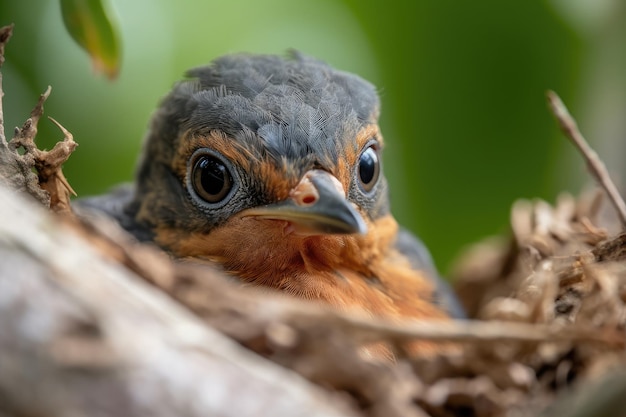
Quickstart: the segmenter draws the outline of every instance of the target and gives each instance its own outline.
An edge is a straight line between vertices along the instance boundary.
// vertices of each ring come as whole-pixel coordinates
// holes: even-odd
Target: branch
[[[35,143],[38,123],[44,112],[43,106],[51,91],[50,85],[40,98],[21,128],[16,128],[13,139],[7,143],[5,133],[2,109],[2,98],[4,94],[2,87],[2,75],[0,71],[0,181],[15,189],[25,191],[46,206],[57,212],[71,212],[69,194],[75,194],[62,172],[62,167],[76,147],[72,134],[51,117],[51,121],[64,133],[64,139],[56,144],[51,151],[39,150]],[[6,26],[0,29],[0,66],[4,61],[4,52],[5,46],[12,34],[13,26]],[[18,151],[19,147],[25,149],[22,156]],[[33,174],[33,169],[37,171],[37,175]]]
[[[13,25],[11,25],[0,28],[0,69],[1,69],[3,65],[5,60],[4,56],[5,52],[5,47],[12,35]],[[8,146],[6,141],[4,125],[3,108],[3,98],[4,94],[2,84],[2,74],[0,70],[0,147],[0,148]]]
[[[579,151],[585,160],[588,168],[593,177],[607,193],[618,214],[623,228],[626,228],[626,205],[611,178],[604,164],[582,135],[578,128],[577,124],[558,95],[552,91],[548,91],[547,94],[548,103],[552,112],[557,119],[562,132],[569,138]]]
[[[42,151],[36,148],[35,155],[35,168],[38,173],[40,187],[47,192],[50,197],[50,208],[56,212],[69,213],[72,211],[70,203],[70,194],[77,195],[63,174],[62,167],[78,145],[73,139],[73,135],[58,122],[54,119],[50,117],[48,118],[60,129],[64,136],[63,140],[56,143],[54,147],[49,151]]]
[[[205,325],[166,296],[119,265],[104,258],[67,223],[0,185],[0,256],[3,260],[0,264],[0,387],[0,414],[61,416],[105,414],[124,416],[254,416],[258,415],[289,416],[302,414],[302,410],[313,416],[352,416],[337,398],[315,387],[293,373],[263,360]]]

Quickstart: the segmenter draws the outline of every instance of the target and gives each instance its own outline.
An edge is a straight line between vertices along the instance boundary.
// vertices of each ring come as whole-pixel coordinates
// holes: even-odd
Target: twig
[[[240,338],[231,328],[222,328],[223,323],[229,326],[229,322],[219,323],[213,320],[216,316],[225,315],[235,316],[255,328],[262,328],[277,322],[284,323],[301,334],[317,329],[341,329],[341,334],[353,337],[361,343],[373,343],[392,340],[402,343],[419,340],[435,342],[493,342],[500,341],[537,342],[555,342],[566,341],[587,342],[621,346],[625,344],[626,340],[623,333],[605,328],[591,328],[580,325],[574,326],[554,326],[543,324],[471,320],[445,321],[419,321],[391,322],[348,312],[320,309],[318,305],[289,300],[282,297],[273,298],[266,294],[262,298],[254,292],[233,291],[216,281],[206,279],[206,273],[195,275],[189,271],[184,274],[187,283],[198,284],[200,289],[193,292],[205,294],[215,293],[220,287],[220,298],[191,296],[183,291],[179,293],[171,285],[169,281],[161,282],[148,276],[148,280],[171,295],[214,326],[235,338]]]
[[[622,346],[625,342],[623,334],[605,329],[592,328],[581,326],[554,326],[543,324],[470,320],[447,321],[443,322],[435,321],[426,321],[399,323],[391,323],[370,318],[363,318],[344,313],[334,313],[328,320],[335,326],[342,326],[346,332],[359,333],[364,341],[371,342],[393,339],[403,342],[414,340],[469,342],[519,341],[526,342],[548,342],[569,341],[588,342]],[[287,320],[297,327],[301,324],[305,327],[315,321],[323,323],[323,316],[317,312],[291,311],[287,316]]]
[[[46,207],[50,207],[50,196],[47,191],[41,188],[39,184],[39,179],[31,170],[35,168],[41,152],[38,150],[34,140],[37,133],[37,124],[43,114],[43,104],[49,96],[52,88],[49,85],[45,92],[41,94],[36,105],[30,113],[30,117],[26,120],[21,128],[15,127],[14,136],[3,151],[3,156],[12,167],[16,174],[10,175],[3,174],[5,177],[22,178],[19,182],[21,186],[15,187],[27,192],[38,200]],[[24,149],[24,154],[20,155],[17,151],[20,147]]]
[[[12,35],[13,24],[0,28],[0,69],[3,65],[5,60],[4,56],[5,46],[9,40]],[[4,93],[2,85],[2,74],[0,71],[0,146],[6,147],[7,144],[6,139],[4,127],[3,108],[2,104]]]
[[[552,91],[548,91],[547,96],[548,102],[551,110],[557,119],[562,132],[573,142],[582,155],[592,176],[607,193],[618,214],[623,228],[626,228],[626,205],[624,201],[610,177],[606,167],[595,151],[591,148],[579,130],[575,121],[558,95]]]
[[[35,167],[38,173],[40,186],[50,195],[50,207],[54,212],[72,213],[69,194],[76,196],[75,192],[63,174],[62,167],[78,145],[73,139],[73,135],[57,121],[51,117],[48,118],[60,129],[64,136],[63,140],[56,143],[54,147],[49,151],[42,151],[36,148],[35,157]]]
[[[48,98],[51,92],[51,86],[48,86],[45,92],[41,94],[35,107],[31,110],[30,117],[25,122],[21,128],[16,128],[14,136],[10,142],[9,145],[12,150],[16,150],[21,147],[25,150],[26,154],[33,155],[37,148],[37,147],[34,141],[37,134],[38,123],[44,111],[43,105]]]
[[[52,91],[49,85],[45,92],[40,95],[38,102],[21,128],[16,128],[14,137],[8,144],[7,151],[11,151],[15,163],[26,179],[34,176],[31,172],[33,167],[37,173],[37,181],[25,181],[23,188],[45,205],[56,212],[72,213],[69,194],[76,194],[61,171],[63,165],[78,145],[73,139],[73,135],[58,122],[52,118],[48,118],[63,132],[64,139],[56,143],[54,147],[49,151],[38,149],[35,140],[38,128],[38,124],[44,112],[44,104]],[[23,148],[25,152],[22,156],[17,153],[18,148]]]

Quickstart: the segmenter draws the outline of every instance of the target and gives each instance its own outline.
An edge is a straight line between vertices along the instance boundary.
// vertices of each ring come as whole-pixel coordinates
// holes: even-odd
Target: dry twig
[[[16,189],[24,190],[46,206],[57,212],[71,212],[69,194],[75,194],[66,179],[62,171],[62,165],[77,146],[70,132],[53,119],[52,120],[64,134],[64,140],[55,144],[52,150],[48,151],[39,150],[35,143],[38,122],[43,114],[43,104],[49,96],[51,91],[50,85],[40,97],[38,102],[21,128],[16,128],[13,139],[7,143],[5,133],[2,111],[2,98],[4,94],[2,87],[2,76],[0,72],[0,150],[0,176],[2,180],[11,185]],[[4,48],[12,33],[12,26],[7,26],[0,29],[0,65],[4,60]],[[26,151],[21,156],[18,151],[21,147]],[[36,176],[32,171],[33,167],[37,172]]]
[[[591,148],[579,130],[577,124],[558,95],[552,91],[547,91],[547,97],[551,111],[557,119],[560,127],[563,132],[572,142],[580,152],[585,160],[588,168],[592,176],[607,193],[611,202],[615,208],[622,224],[622,228],[626,228],[626,204],[619,193],[608,172],[605,165],[594,150]]]
[[[5,46],[8,42],[12,34],[13,29],[13,25],[10,25],[0,28],[0,70],[3,66],[5,60],[4,56]],[[2,103],[4,94],[2,86],[2,72],[0,71],[0,147],[6,147],[7,145],[4,126],[3,107]]]

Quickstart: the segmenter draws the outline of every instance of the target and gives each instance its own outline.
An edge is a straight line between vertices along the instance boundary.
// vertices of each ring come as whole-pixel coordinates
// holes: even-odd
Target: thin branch
[[[38,123],[44,112],[44,108],[43,105],[48,98],[51,92],[51,86],[48,86],[45,92],[41,94],[35,107],[31,110],[30,117],[25,122],[21,128],[16,128],[14,138],[10,141],[9,145],[12,150],[16,150],[21,147],[29,154],[33,155],[37,149],[35,142],[35,138],[37,134]]]
[[[391,338],[405,341],[418,339],[436,341],[477,342],[512,341],[537,342],[548,342],[567,341],[590,342],[614,345],[624,345],[624,340],[623,334],[605,329],[596,329],[579,326],[554,326],[542,324],[491,321],[487,322],[478,320],[462,320],[441,322],[433,321],[424,321],[401,324],[392,324],[379,322],[372,320],[355,319],[342,317],[350,327],[364,331],[377,338],[383,340]]]
[[[50,196],[45,190],[40,187],[38,178],[32,171],[36,166],[38,154],[38,150],[34,140],[37,133],[37,124],[43,113],[43,104],[49,96],[52,88],[49,85],[45,92],[41,94],[36,105],[30,113],[30,117],[26,120],[21,128],[16,127],[13,138],[2,150],[2,156],[0,156],[0,160],[4,161],[3,173],[17,189],[25,190],[39,201],[46,207],[50,207]],[[26,151],[21,156],[17,151],[21,147]]]
[[[35,166],[38,173],[40,186],[50,195],[50,208],[54,211],[68,213],[72,212],[69,195],[77,195],[63,174],[62,167],[78,145],[73,139],[73,135],[57,121],[51,117],[48,118],[60,129],[64,136],[63,140],[56,143],[54,147],[49,151],[42,151],[38,150],[35,154]]]
[[[608,172],[604,164],[597,154],[589,145],[579,130],[577,124],[558,95],[552,91],[548,91],[547,94],[548,103],[552,112],[557,119],[562,132],[570,139],[582,155],[592,176],[607,193],[618,214],[623,228],[626,228],[626,204],[619,193]]]
[[[196,294],[214,294],[220,283],[207,279],[202,275],[195,276],[188,273],[185,277],[187,284],[195,288],[194,295],[171,288],[169,281],[160,282],[147,276],[147,280],[151,282],[177,299],[197,314],[225,333],[239,339],[236,329],[232,329],[228,321],[221,323],[211,319],[224,314],[235,316],[255,328],[263,328],[277,322],[285,323],[301,335],[314,329],[330,328],[341,329],[342,335],[349,335],[360,343],[373,343],[392,340],[401,343],[419,340],[435,342],[474,342],[478,343],[511,341],[526,342],[558,342],[567,341],[600,344],[612,346],[624,346],[626,339],[623,332],[608,328],[593,328],[580,324],[573,326],[496,321],[464,320],[391,322],[354,313],[320,309],[318,305],[287,300],[282,297],[273,298],[266,294],[262,298],[254,292],[229,291],[226,287],[221,292],[219,298],[209,296],[201,297]]]
[[[5,60],[4,56],[5,46],[8,42],[12,35],[13,24],[0,28],[0,69],[3,65]],[[0,146],[5,146],[7,145],[4,126],[3,108],[3,104],[2,104],[4,93],[2,85],[2,74],[0,71]]]

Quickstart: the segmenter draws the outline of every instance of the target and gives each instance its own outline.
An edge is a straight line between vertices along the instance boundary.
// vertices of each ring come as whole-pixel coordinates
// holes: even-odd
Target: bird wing
[[[426,276],[431,280],[435,287],[434,301],[442,307],[452,318],[466,318],[464,310],[449,284],[445,280],[441,278],[435,266],[431,256],[425,245],[408,230],[400,228],[395,245],[396,249],[408,259],[414,268],[426,272]]]
[[[140,241],[150,241],[154,238],[153,233],[146,228],[140,225],[135,219],[136,210],[133,201],[135,193],[133,184],[124,184],[115,188],[110,192],[106,194],[97,196],[81,198],[73,201],[72,205],[79,216],[89,216],[97,213],[104,214],[113,219],[123,228]]]

